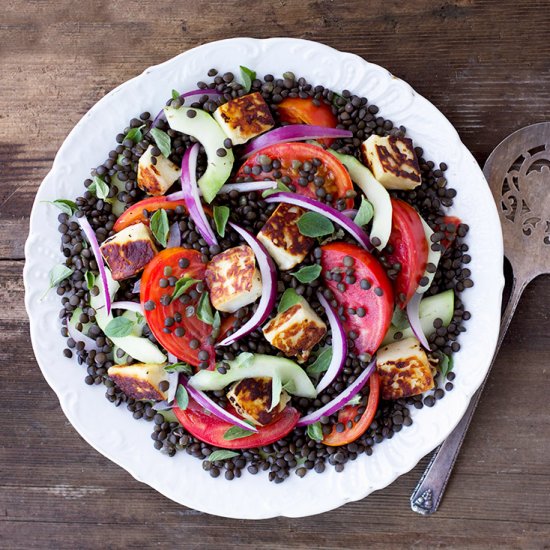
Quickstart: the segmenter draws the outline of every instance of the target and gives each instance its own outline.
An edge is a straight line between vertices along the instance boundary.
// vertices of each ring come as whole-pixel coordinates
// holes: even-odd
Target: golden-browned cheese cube
[[[421,178],[418,160],[411,139],[392,136],[384,137],[372,134],[361,146],[363,158],[377,180],[387,189],[411,190],[421,184]]]
[[[276,209],[267,221],[257,236],[258,240],[264,245],[270,255],[281,270],[287,270],[291,269],[304,260],[314,243],[314,240],[301,234],[297,222],[301,216],[306,212],[303,209],[297,206],[281,203]]]
[[[392,343],[378,350],[376,367],[380,377],[381,389],[381,397],[386,400],[394,400],[420,394],[434,388],[434,381],[428,357],[416,338],[412,337]]]
[[[167,191],[181,175],[181,169],[171,161],[161,154],[155,157],[156,161],[153,165],[152,154],[153,145],[150,145],[140,158],[138,165],[137,183],[141,189],[150,195],[157,196],[164,195]]]
[[[311,350],[323,337],[328,329],[323,321],[311,307],[305,299],[301,298],[299,302],[286,310],[278,314],[262,329],[265,337],[273,346],[280,350],[287,356],[296,356],[299,362],[304,362],[309,357]]]
[[[168,377],[163,364],[150,364],[136,363],[129,365],[114,365],[108,369],[108,375],[115,383],[127,396],[135,399],[152,400],[166,400],[167,393],[160,388],[161,382],[166,381]]]
[[[273,127],[275,123],[271,114],[269,107],[259,92],[255,92],[232,100],[222,105],[214,112],[213,116],[227,136],[232,141],[233,145],[243,144]]]
[[[207,285],[210,291],[210,299],[212,304],[217,310],[229,313],[233,313],[239,309],[256,301],[262,295],[262,284],[260,272],[257,268],[254,253],[248,245],[242,245],[224,251],[213,257],[207,267],[205,276]]]
[[[118,280],[126,279],[135,275],[141,271],[158,252],[149,229],[144,223],[137,223],[122,230],[105,241],[100,247],[101,252],[112,273],[113,279]]]
[[[250,421],[256,425],[266,425],[273,421],[284,408],[290,399],[286,392],[282,391],[279,404],[271,410],[272,396],[272,379],[268,377],[260,377],[258,378],[247,378],[237,382],[231,387],[227,394],[227,399],[241,416],[245,419]]]

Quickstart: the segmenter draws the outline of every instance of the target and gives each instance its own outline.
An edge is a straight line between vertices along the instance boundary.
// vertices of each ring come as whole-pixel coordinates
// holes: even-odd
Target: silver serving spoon
[[[484,173],[490,185],[498,210],[504,236],[504,252],[513,269],[513,280],[511,294],[502,318],[499,337],[492,363],[481,386],[472,398],[467,410],[457,427],[436,451],[410,499],[412,510],[424,515],[432,514],[437,510],[488,376],[522,294],[527,284],[540,274],[550,273],[550,121],[526,127],[515,132],[502,141],[490,155],[484,167]]]

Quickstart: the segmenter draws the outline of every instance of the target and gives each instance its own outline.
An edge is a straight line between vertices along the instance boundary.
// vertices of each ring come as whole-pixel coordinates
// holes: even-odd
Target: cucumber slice
[[[233,150],[225,148],[224,143],[226,136],[221,128],[211,115],[202,110],[183,107],[178,108],[166,107],[164,110],[169,124],[172,129],[191,136],[198,140],[205,149],[208,161],[206,172],[198,181],[204,199],[208,204],[212,201],[222,186],[229,178],[234,161]],[[226,150],[226,156],[220,157],[216,152],[220,149]],[[194,111],[196,115],[191,118],[186,114],[190,111]]]
[[[432,230],[424,219],[419,215],[421,221],[423,226],[427,242],[428,242],[428,250],[429,250],[427,262],[431,263],[437,267],[441,256],[441,251],[433,251],[431,247],[431,237],[433,234]],[[426,270],[423,277],[427,277],[429,282],[423,286],[418,286],[416,293],[422,294],[426,292],[431,285],[436,272],[430,273]]]
[[[124,183],[119,180],[116,174],[111,177],[111,181],[110,186],[116,188],[115,196],[107,201],[111,204],[111,210],[114,215],[118,217],[124,212],[126,208],[126,204],[122,202],[118,199],[118,194],[124,190]]]
[[[454,311],[454,292],[450,289],[439,294],[425,298],[420,302],[419,311],[420,322],[424,333],[428,338],[435,330],[433,323],[436,318],[441,318],[444,327],[449,325],[453,317]],[[400,329],[392,325],[388,331],[381,345],[383,346],[396,341],[394,335],[398,332],[402,333],[402,339],[415,336],[408,323],[406,328]]]
[[[261,354],[250,354],[246,361],[239,362],[239,358],[229,363],[230,367],[224,375],[216,371],[210,371],[204,370],[200,371],[189,379],[189,383],[195,388],[202,391],[215,391],[223,389],[233,382],[247,378],[266,377],[273,378],[279,376],[282,386],[288,393],[302,397],[315,398],[317,393],[310,379],[301,367],[289,359]]]
[[[392,207],[389,192],[375,178],[369,169],[353,156],[342,154],[330,149],[329,152],[333,154],[349,171],[351,179],[359,186],[373,206],[374,212],[370,237],[376,237],[380,240],[380,244],[376,248],[380,251],[386,246],[390,236],[392,223]]]
[[[80,315],[82,314],[82,308],[78,308],[74,310],[70,320],[70,324],[75,328],[76,328],[76,326],[79,322]],[[88,335],[88,331],[91,325],[89,322],[87,323],[82,324],[82,329],[79,331],[83,334],[87,336]]]
[[[160,364],[167,361],[167,357],[149,340],[134,333],[127,336],[118,338],[110,338],[114,345],[124,350],[128,355],[141,362],[145,363]],[[104,305],[104,289],[99,285],[99,292],[97,296],[92,296],[90,300],[90,305],[96,312],[96,321],[99,327],[104,331],[109,322],[113,319],[112,314],[107,315]],[[109,290],[111,297],[114,297],[120,285],[112,277],[110,271],[106,268],[107,277]],[[130,314],[137,315],[133,312],[125,312]]]

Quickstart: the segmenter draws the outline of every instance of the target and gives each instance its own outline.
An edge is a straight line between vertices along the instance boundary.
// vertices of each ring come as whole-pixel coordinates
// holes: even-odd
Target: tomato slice
[[[457,235],[456,230],[462,222],[462,220],[455,216],[444,216],[443,223],[447,226],[452,223],[455,227],[455,231],[451,232],[447,230],[444,231],[445,237],[439,242],[445,249],[449,248],[456,238]]]
[[[268,445],[284,437],[293,430],[301,414],[291,406],[286,406],[277,418],[269,424],[258,428],[258,432],[243,438],[228,440],[224,439],[224,434],[234,425],[211,414],[199,405],[190,396],[188,406],[185,410],[181,410],[177,406],[172,409],[178,420],[189,433],[198,439],[208,444],[227,449],[246,449]]]
[[[334,242],[320,247],[322,251],[321,260],[322,272],[325,286],[331,290],[339,307],[343,307],[345,318],[343,322],[344,328],[354,345],[349,352],[357,355],[364,354],[372,355],[379,347],[390,325],[394,304],[394,298],[391,284],[382,266],[373,255],[356,245],[342,242]],[[354,282],[346,282],[348,268],[355,270],[352,276]],[[355,311],[355,315],[349,312],[350,307]],[[350,263],[353,258],[353,266],[345,266]]]
[[[428,258],[428,244],[420,217],[416,210],[409,204],[399,199],[392,198],[392,228],[388,243],[393,249],[392,254],[385,254],[389,264],[399,263],[401,268],[394,282],[394,288],[397,303],[401,309],[405,307],[414,294],[425,271]]]
[[[338,121],[331,108],[327,103],[321,102],[317,106],[314,102],[313,98],[286,98],[276,106],[281,122],[285,122],[293,124],[304,124],[334,128],[338,125]],[[334,139],[328,138],[317,140],[328,147],[334,142]]]
[[[113,228],[116,233],[129,226],[140,222],[149,223],[149,220],[143,214],[143,210],[147,210],[149,212],[153,212],[160,209],[169,210],[173,210],[182,205],[185,209],[185,201],[169,201],[164,197],[151,197],[136,203],[122,213],[115,223]]]
[[[375,416],[379,401],[380,393],[380,384],[379,377],[376,371],[370,376],[369,383],[369,395],[366,408],[359,421],[355,422],[355,418],[358,414],[360,406],[349,406],[345,407],[338,412],[338,422],[344,424],[345,428],[343,432],[336,432],[336,425],[334,425],[332,431],[323,438],[323,444],[330,446],[340,446],[350,443],[354,441],[364,434],[371,424]],[[347,427],[350,420],[353,424],[351,428]]]
[[[318,189],[313,181],[309,181],[306,186],[299,185],[299,180],[304,177],[300,173],[302,165],[307,162],[311,163],[314,158],[321,161],[315,172],[315,177],[320,177],[324,179],[322,187],[327,194],[332,194],[334,204],[338,199],[345,198],[348,191],[353,191],[353,185],[348,172],[338,159],[320,147],[311,144],[295,142],[297,143],[282,143],[268,146],[252,155],[242,166],[237,174],[238,178],[251,178],[255,181],[262,181],[266,179],[278,179],[286,177],[290,178],[290,183],[296,188],[296,192],[310,198],[319,199],[316,193]],[[266,156],[281,163],[281,168],[267,172],[259,171],[253,168],[261,165],[259,158]],[[347,198],[346,203],[346,208],[352,208],[354,203],[353,198]],[[254,171],[260,172],[255,175]]]
[[[212,326],[199,320],[195,314],[189,317],[186,316],[186,307],[197,305],[198,298],[191,300],[184,305],[178,298],[167,305],[162,305],[160,300],[164,296],[171,296],[174,289],[170,286],[161,289],[160,280],[169,278],[165,274],[165,269],[170,268],[172,276],[178,279],[184,276],[200,280],[204,280],[206,265],[202,263],[200,253],[195,250],[177,247],[168,249],[161,252],[151,260],[144,270],[141,280],[140,293],[140,300],[145,312],[146,320],[155,337],[162,346],[180,360],[198,367],[201,361],[198,357],[199,352],[203,350],[208,351],[210,366],[214,365],[215,355],[213,345],[207,343],[207,338],[212,334]],[[173,318],[181,316],[181,321],[175,322],[169,327],[165,327],[165,318]],[[149,301],[154,301],[155,307],[151,312],[145,309],[144,304]],[[192,340],[198,340],[199,345],[196,349],[192,349],[190,344]],[[175,331],[181,327],[185,332],[183,336],[177,336]],[[180,260],[189,265],[183,268],[180,265]]]

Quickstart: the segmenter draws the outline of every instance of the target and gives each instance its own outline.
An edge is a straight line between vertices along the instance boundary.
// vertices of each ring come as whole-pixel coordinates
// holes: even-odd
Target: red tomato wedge
[[[138,202],[133,205],[122,213],[115,223],[113,228],[116,233],[129,226],[140,222],[149,223],[149,219],[143,215],[143,211],[146,210],[151,213],[160,209],[169,210],[173,210],[182,205],[185,209],[185,201],[169,201],[164,197],[151,197]]]
[[[281,122],[285,122],[293,124],[305,124],[325,127],[336,128],[338,121],[329,104],[322,102],[318,105],[315,104],[313,98],[286,98],[276,106]],[[317,140],[328,147],[334,142],[334,139],[328,138],[324,139]]]
[[[379,377],[376,371],[371,376],[369,380],[369,395],[366,408],[359,421],[355,422],[355,418],[358,414],[360,406],[346,406],[338,412],[338,422],[344,424],[345,428],[343,432],[336,432],[336,424],[330,433],[323,438],[323,444],[330,446],[340,446],[350,443],[354,441],[364,434],[371,424],[375,416],[379,401],[380,393],[380,384]],[[353,424],[351,428],[347,427],[350,420]]]
[[[349,338],[354,345],[349,352],[353,354],[367,354],[372,355],[379,347],[390,325],[394,304],[394,298],[391,284],[382,266],[374,256],[357,245],[341,242],[335,242],[320,247],[322,251],[321,260],[322,272],[325,286],[331,290],[339,307],[343,307],[345,318],[343,325],[348,336],[353,333],[356,338]],[[344,258],[352,258],[354,262],[352,267],[354,271],[354,283],[346,283],[346,270],[350,268],[344,264]],[[356,310],[355,314],[348,313],[350,308]],[[364,316],[357,315],[358,309]],[[344,289],[337,287],[343,283]],[[350,264],[350,259],[345,261]]]
[[[444,232],[446,237],[439,242],[445,249],[449,248],[455,240],[457,235],[456,231],[462,222],[462,220],[455,216],[445,216],[443,222],[446,227],[451,224],[455,226],[455,232],[448,231],[446,228]]]
[[[428,257],[428,244],[420,217],[415,209],[407,203],[399,199],[392,198],[392,229],[388,243],[393,249],[392,254],[385,254],[389,264],[399,263],[401,268],[394,282],[394,289],[396,296],[396,302],[403,310],[418,288],[419,281],[423,276],[426,268]]]
[[[141,278],[140,297],[141,304],[144,308],[146,321],[158,342],[168,351],[180,359],[198,368],[200,361],[198,355],[202,349],[208,352],[210,365],[213,366],[215,358],[214,347],[206,342],[212,331],[212,326],[199,320],[195,314],[189,317],[186,316],[186,307],[197,305],[198,298],[183,304],[178,298],[167,305],[163,305],[160,301],[163,296],[171,296],[174,290],[170,285],[161,289],[160,280],[169,278],[165,275],[165,269],[170,268],[172,276],[178,279],[184,276],[199,280],[204,280],[206,265],[201,262],[201,254],[195,250],[177,247],[164,250],[154,257],[146,267]],[[175,322],[169,327],[165,327],[165,320],[169,317],[173,319],[181,315],[181,321]],[[145,309],[144,304],[149,301],[154,301],[155,307],[151,312]],[[200,346],[193,350],[190,345],[191,340],[198,340]],[[176,328],[182,328],[185,332],[183,336],[176,336]],[[181,268],[180,260],[188,266]]]
[[[225,440],[224,435],[233,425],[207,412],[190,397],[188,407],[183,411],[176,406],[172,409],[178,420],[189,433],[198,439],[208,444],[227,449],[244,449],[265,446],[279,440],[292,431],[299,419],[300,413],[291,406],[287,406],[273,422],[263,427],[258,427],[258,432],[243,438]]]
[[[345,198],[347,192],[353,190],[353,185],[348,172],[338,159],[320,147],[311,144],[295,142],[297,143],[282,143],[268,146],[252,155],[239,170],[236,177],[245,179],[249,177],[256,181],[262,181],[266,179],[278,179],[286,176],[290,178],[292,184],[296,189],[296,193],[318,200],[320,198],[316,194],[317,188],[313,181],[308,181],[305,187],[299,184],[301,167],[306,162],[312,163],[313,159],[318,159],[320,163],[314,175],[324,179],[323,188],[327,194],[331,194],[334,202],[341,198]],[[267,156],[272,160],[280,161],[281,167],[277,170],[255,174],[251,171],[248,175],[244,172],[246,166],[251,169],[256,165],[261,165],[259,159],[261,157]],[[352,208],[354,203],[353,199],[347,198],[346,203],[346,208]],[[281,174],[274,178],[273,173],[277,171]]]

